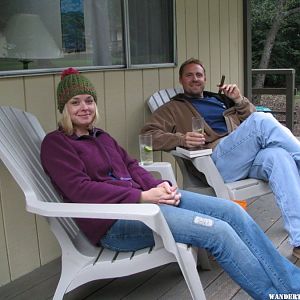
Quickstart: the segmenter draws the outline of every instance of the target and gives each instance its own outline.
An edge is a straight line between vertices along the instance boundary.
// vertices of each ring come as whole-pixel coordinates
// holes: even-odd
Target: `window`
[[[90,68],[128,68],[141,66],[166,65],[175,64],[174,0],[26,0],[2,0],[0,6],[0,75],[9,72],[30,69],[26,72],[41,72],[70,66]]]

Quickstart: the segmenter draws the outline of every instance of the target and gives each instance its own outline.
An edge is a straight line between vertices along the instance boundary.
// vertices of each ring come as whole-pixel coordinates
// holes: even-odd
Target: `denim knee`
[[[263,149],[257,154],[252,166],[252,170],[250,172],[250,176],[254,174],[255,168],[259,168],[260,172],[260,176],[262,175],[264,176],[260,179],[269,180],[270,175],[273,170],[273,168],[278,167],[283,171],[284,171],[285,167],[289,167],[291,164],[295,164],[295,163],[291,154],[284,149],[280,147],[271,147]],[[255,177],[258,175],[254,176]]]
[[[254,128],[262,132],[268,131],[281,125],[272,114],[268,113],[260,112],[254,112],[249,116],[247,120],[249,119],[249,124],[254,123]]]
[[[277,122],[277,121],[271,113],[257,112],[255,112],[250,115],[251,119],[257,122],[266,121],[273,121]]]
[[[238,250],[241,245],[241,241],[238,235],[232,227],[227,222],[220,220],[218,220],[214,222],[214,230],[212,235],[211,236],[210,240],[209,251],[218,259],[222,257],[224,258],[231,255],[232,249]]]
[[[248,216],[248,215],[242,207],[233,201],[231,200],[223,199],[224,202],[222,204],[222,209],[218,211],[218,213],[213,217],[219,218],[227,222],[233,219],[237,218],[239,219],[244,215]]]

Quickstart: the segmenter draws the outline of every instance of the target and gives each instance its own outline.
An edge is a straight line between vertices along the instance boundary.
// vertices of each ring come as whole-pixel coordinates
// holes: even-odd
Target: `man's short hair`
[[[182,77],[184,70],[185,66],[186,66],[190,64],[196,64],[200,65],[203,69],[204,71],[204,75],[206,71],[205,70],[203,63],[199,60],[194,58],[191,58],[182,63],[181,67],[180,65],[179,73],[179,77]]]

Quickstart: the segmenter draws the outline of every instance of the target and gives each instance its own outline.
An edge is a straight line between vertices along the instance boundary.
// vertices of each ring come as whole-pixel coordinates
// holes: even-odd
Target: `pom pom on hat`
[[[62,113],[64,107],[67,102],[73,97],[77,95],[88,94],[92,96],[97,103],[97,97],[95,89],[92,83],[85,76],[81,75],[77,69],[73,68],[68,68],[62,72],[61,76],[61,80],[58,85],[57,90],[57,103],[59,111]]]
[[[73,74],[79,74],[79,71],[77,69],[73,68],[67,68],[69,69],[65,69],[62,73],[61,76],[61,80],[62,80],[67,76]]]

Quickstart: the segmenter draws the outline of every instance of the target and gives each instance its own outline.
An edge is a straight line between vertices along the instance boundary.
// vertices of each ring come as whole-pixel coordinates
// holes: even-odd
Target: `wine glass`
[[[204,134],[204,119],[201,117],[192,117],[192,130],[193,132],[197,132],[201,134]],[[199,149],[205,149],[204,143],[203,145],[200,145],[195,148]]]
[[[193,132],[197,132],[199,133],[204,134],[204,121],[202,117],[192,117],[192,130]]]

